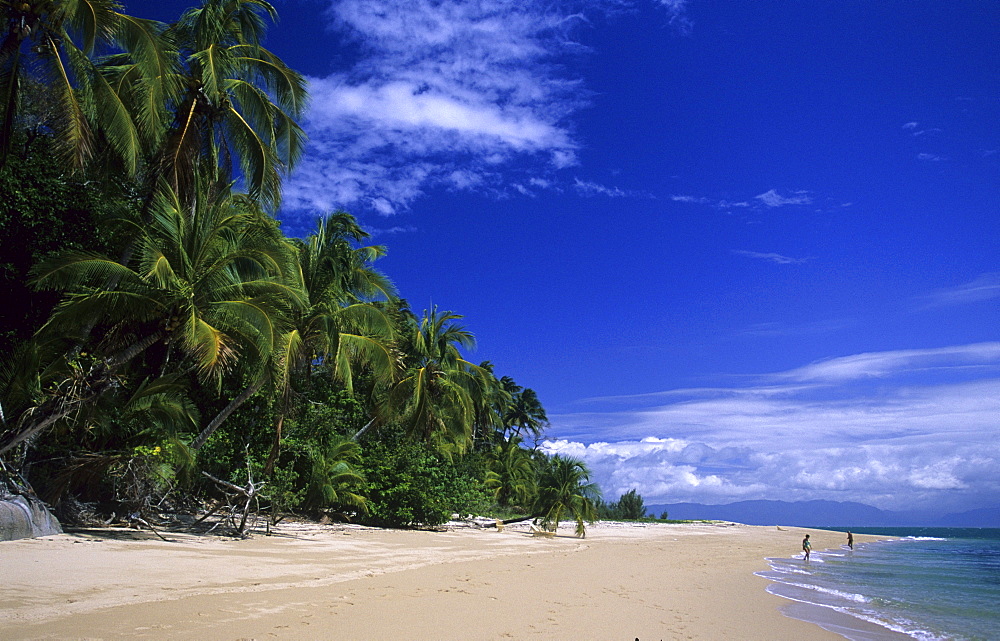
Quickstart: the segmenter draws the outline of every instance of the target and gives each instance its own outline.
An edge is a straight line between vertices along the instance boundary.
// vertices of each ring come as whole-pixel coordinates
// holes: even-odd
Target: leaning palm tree
[[[563,516],[571,516],[576,522],[576,534],[581,537],[585,536],[585,521],[592,522],[597,519],[596,502],[600,497],[600,488],[595,484],[590,482],[590,472],[581,460],[554,454],[547,459],[539,474],[537,494],[533,511],[541,520],[543,526],[552,531],[556,531]]]
[[[78,371],[77,376],[51,380],[42,388],[50,390],[50,397],[22,409],[0,440],[0,455],[72,414],[117,385],[128,364],[155,344],[163,343],[161,368],[191,373],[217,390],[226,374],[239,373],[247,383],[242,394],[214,417],[191,444],[196,451],[238,405],[260,390],[269,379],[273,354],[290,309],[302,303],[299,289],[288,284],[293,265],[291,248],[272,221],[247,197],[207,185],[193,207],[184,206],[171,190],[160,191],[149,226],[126,220],[120,221],[139,239],[136,265],[131,268],[109,257],[89,252],[65,252],[40,263],[33,271],[37,287],[65,291],[65,297],[39,334],[40,338],[56,336],[76,340],[82,324],[96,318],[100,332],[93,335],[85,351],[72,355],[68,364]]]

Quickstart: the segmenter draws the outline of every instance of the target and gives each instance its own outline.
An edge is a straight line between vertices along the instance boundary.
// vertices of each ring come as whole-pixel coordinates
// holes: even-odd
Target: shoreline
[[[767,558],[794,555],[805,532],[810,532],[817,550],[837,545],[841,532],[728,524],[629,524],[602,522],[588,528],[587,539],[576,539],[565,524],[558,537],[533,537],[526,526],[494,529],[453,528],[438,532],[282,523],[273,536],[239,540],[169,533],[167,543],[147,532],[103,530],[0,543],[0,564],[5,584],[0,603],[5,639],[324,639],[328,638],[379,639],[393,635],[408,639],[499,639],[512,638],[689,639],[709,641],[737,638],[782,641],[843,639],[840,635],[781,613],[788,601],[767,591],[770,581],[756,573],[768,570]]]

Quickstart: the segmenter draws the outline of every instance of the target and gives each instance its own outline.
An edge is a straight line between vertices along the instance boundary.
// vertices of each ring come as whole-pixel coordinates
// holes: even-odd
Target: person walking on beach
[[[810,535],[806,534],[802,542],[802,547],[804,554],[804,559],[808,561],[810,557],[811,547],[810,539]]]
[[[853,534],[849,531],[847,531],[847,544],[849,548],[849,549],[853,550]]]

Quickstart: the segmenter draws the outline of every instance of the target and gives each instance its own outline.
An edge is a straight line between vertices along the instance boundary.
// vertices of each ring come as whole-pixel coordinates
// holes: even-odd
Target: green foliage
[[[498,502],[507,509],[536,507],[536,455],[522,448],[521,437],[537,437],[548,421],[535,393],[462,357],[475,341],[456,313],[429,310],[418,320],[373,263],[386,248],[361,245],[369,235],[344,211],[326,216],[306,239],[288,239],[262,207],[279,203],[281,174],[294,164],[305,139],[295,120],[306,105],[305,80],[260,45],[274,8],[263,0],[203,0],[171,26],[132,18],[111,3],[67,0],[46,3],[0,7],[7,14],[29,11],[33,29],[11,31],[0,73],[0,224],[0,292],[7,294],[0,312],[0,451],[49,497],[75,496],[111,510],[149,506],[179,487],[201,499],[218,493],[200,470],[239,485],[262,482],[276,509],[357,512],[375,523],[397,526],[440,524],[453,513],[486,513]],[[69,69],[57,82],[42,82],[20,54]],[[588,504],[566,496],[556,499],[555,523],[564,511],[589,515]],[[249,193],[232,192],[232,166]]]
[[[73,248],[99,251],[108,248],[109,234],[98,225],[117,201],[121,203],[124,197],[119,188],[90,176],[72,175],[51,158],[51,145],[47,138],[40,138],[32,147],[30,153],[23,157],[12,156],[0,173],[0,286],[4,302],[0,309],[0,353],[9,353],[17,342],[25,341],[42,325],[59,297],[51,292],[37,292],[27,286],[27,273],[36,262],[58,251]]]
[[[590,473],[584,462],[574,458],[553,455],[545,461],[539,474],[538,489],[533,511],[541,519],[542,525],[553,532],[557,529],[563,516],[571,516],[576,523],[576,534],[581,537],[585,536],[585,523],[597,520],[596,502],[600,499],[600,488],[595,484],[590,482]]]
[[[617,502],[606,503],[602,501],[597,504],[598,513],[601,519],[616,520],[638,520],[643,519],[646,515],[646,511],[643,498],[638,494],[636,489],[633,488],[621,496]]]
[[[537,490],[535,467],[529,453],[521,447],[521,438],[515,435],[495,447],[489,459],[486,485],[492,492],[499,506],[507,508],[520,507],[524,511],[535,497]]]
[[[301,499],[293,506],[312,511],[333,509],[366,513],[367,501],[360,493],[364,486],[364,478],[358,469],[361,456],[361,447],[345,435],[354,431],[363,417],[361,406],[345,392],[327,395],[327,403],[317,404],[310,403],[299,419],[290,422],[279,469],[292,473],[301,481]]]
[[[470,456],[456,463],[425,445],[401,439],[390,442],[376,442],[366,445],[362,467],[367,483],[367,495],[369,499],[369,523],[393,527],[410,526],[419,524],[432,526],[446,522],[452,513],[466,514],[486,511],[490,503],[481,477],[474,476],[483,470],[481,464]]]

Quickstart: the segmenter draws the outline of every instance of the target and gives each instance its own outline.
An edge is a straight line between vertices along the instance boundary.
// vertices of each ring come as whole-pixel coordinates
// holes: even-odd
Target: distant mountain
[[[699,519],[732,521],[754,525],[831,526],[875,527],[880,526],[987,527],[1000,527],[1000,507],[983,508],[960,513],[944,514],[930,512],[900,511],[886,511],[861,503],[818,500],[799,502],[757,500],[739,502],[723,505],[710,505],[690,503],[647,505],[647,512],[658,516],[666,511],[671,519]]]

